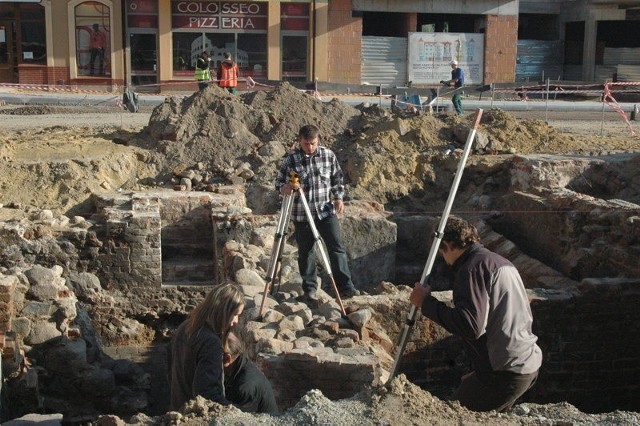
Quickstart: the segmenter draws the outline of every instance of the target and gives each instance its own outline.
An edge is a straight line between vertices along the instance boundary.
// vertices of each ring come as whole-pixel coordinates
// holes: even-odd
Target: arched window
[[[75,7],[76,58],[78,70],[77,69],[78,76],[111,76],[110,54],[111,50],[110,41],[110,11],[108,6],[97,1],[86,1],[79,4]]]

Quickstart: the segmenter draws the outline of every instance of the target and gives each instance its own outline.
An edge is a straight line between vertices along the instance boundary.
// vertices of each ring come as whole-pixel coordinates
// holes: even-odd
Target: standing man
[[[104,75],[104,58],[106,43],[106,38],[104,33],[100,31],[98,23],[94,23],[90,35],[89,45],[90,51],[90,61],[89,65],[90,75],[94,75],[94,64],[97,59],[98,67],[97,75]]]
[[[223,88],[226,88],[232,95],[237,93],[236,89],[238,82],[239,73],[237,64],[233,61],[230,53],[226,52],[224,54],[224,59],[218,67],[217,71],[217,75],[218,85]]]
[[[208,86],[211,79],[210,68],[210,62],[211,60],[207,52],[208,51],[204,51],[197,57],[194,76],[198,83],[199,90],[203,90]]]
[[[444,229],[444,234],[438,251],[450,269],[449,277],[453,292],[453,308],[431,296],[431,287],[417,282],[410,296],[410,302],[421,310],[424,315],[443,327],[449,332],[462,338],[466,352],[472,363],[472,372],[462,377],[462,382],[451,398],[467,408],[476,411],[506,411],[535,383],[542,360],[542,352],[536,343],[537,338],[532,332],[532,314],[526,291],[518,271],[508,260],[482,246],[477,228],[461,218],[450,217]]]
[[[344,188],[342,171],[335,155],[329,148],[319,146],[319,129],[313,125],[305,125],[298,132],[299,147],[286,155],[279,170],[274,185],[281,195],[290,195],[295,190],[301,187],[308,202],[315,225],[327,248],[329,260],[341,298],[349,298],[360,294],[353,284],[341,235],[339,223],[336,215],[344,212]],[[302,285],[304,293],[301,299],[311,307],[318,307],[317,286],[316,257],[313,249],[316,242],[311,228],[308,222],[302,202],[299,196],[295,199],[291,216],[294,224],[296,241],[298,246],[298,267],[303,280]],[[290,172],[295,172],[299,178],[299,186],[290,183]]]
[[[462,105],[462,94],[460,88],[463,86],[465,78],[464,73],[462,69],[458,67],[458,63],[456,60],[452,60],[450,63],[452,69],[451,74],[451,79],[445,83],[449,86],[453,85],[457,89],[452,97],[452,101],[455,111],[457,115],[463,115],[464,111]]]
[[[235,405],[244,412],[259,413],[280,414],[277,405],[271,384],[265,376],[244,352],[242,341],[232,332],[227,338],[227,351],[224,355],[225,389],[227,398]]]

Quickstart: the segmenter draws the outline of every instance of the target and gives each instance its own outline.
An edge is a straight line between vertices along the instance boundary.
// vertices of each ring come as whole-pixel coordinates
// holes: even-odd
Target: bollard
[[[635,121],[637,120],[637,117],[640,112],[640,110],[637,104],[635,105],[634,105],[633,109],[631,112],[630,116],[630,120]]]

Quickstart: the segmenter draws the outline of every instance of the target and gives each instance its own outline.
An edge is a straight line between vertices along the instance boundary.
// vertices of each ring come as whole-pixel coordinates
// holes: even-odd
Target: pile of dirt
[[[473,127],[474,116],[459,117],[449,114],[429,114],[425,112],[389,111],[374,105],[362,104],[354,108],[336,99],[325,103],[285,82],[270,92],[254,92],[233,96],[214,85],[187,98],[169,98],[152,112],[148,127],[131,144],[162,153],[156,159],[161,180],[168,181],[173,170],[183,170],[201,162],[215,176],[213,182],[223,182],[240,164],[249,164],[253,170],[253,178],[248,184],[248,194],[256,194],[260,200],[271,197],[269,193],[282,154],[295,146],[298,129],[307,124],[315,124],[321,131],[321,143],[335,151],[343,168],[349,197],[353,199],[370,199],[390,206],[396,201],[410,199],[414,207],[423,207],[431,201],[422,199],[425,188],[439,192],[451,183],[438,180],[438,176],[447,175],[457,163],[457,157],[449,155],[457,148],[461,148],[465,141],[456,138],[455,127]],[[484,112],[478,132],[489,140],[492,154],[516,154],[578,152],[596,148],[591,142],[558,132],[543,120],[519,120],[505,111],[494,109]],[[249,208],[258,209],[265,203],[253,204],[249,201]],[[495,156],[494,162],[503,162],[504,158]]]
[[[457,157],[451,154],[464,143],[455,137],[454,128],[472,126],[473,116],[459,117],[449,114],[387,110],[376,105],[362,104],[355,107],[337,100],[324,102],[283,82],[273,90],[252,92],[233,96],[215,85],[186,97],[169,97],[143,120],[149,113],[129,114],[117,108],[77,106],[7,106],[0,109],[9,119],[7,125],[17,126],[15,117],[27,122],[31,113],[37,113],[38,127],[4,132],[0,136],[0,173],[7,177],[0,188],[2,203],[24,209],[47,208],[59,213],[90,215],[92,193],[149,189],[158,187],[173,188],[172,178],[175,170],[186,170],[201,162],[210,179],[206,184],[230,183],[227,178],[240,166],[248,164],[253,176],[246,184],[248,204],[258,214],[272,212],[277,206],[272,183],[283,154],[294,146],[299,128],[307,124],[316,124],[321,130],[321,143],[335,151],[344,170],[348,198],[377,201],[393,211],[395,204],[407,203],[416,208],[424,208],[433,202],[424,195],[442,193],[451,185],[449,177],[457,164]],[[496,164],[509,160],[505,155],[547,153],[577,153],[587,155],[639,149],[637,139],[628,136],[605,138],[594,135],[573,135],[560,132],[542,120],[519,119],[501,109],[485,110],[479,129],[499,155],[473,154],[468,163],[480,162]],[[123,128],[126,123],[140,123],[140,127]]]
[[[359,110],[339,101],[324,103],[284,82],[271,92],[255,92],[234,96],[216,86],[211,86],[186,98],[171,97],[153,111],[149,123],[142,136],[136,143],[141,147],[158,148],[165,154],[165,169],[172,169],[182,164],[188,165],[201,162],[213,169],[226,169],[247,161],[256,166],[261,164],[256,151],[268,142],[276,141],[288,148],[293,147],[300,127],[307,124],[313,124],[319,127],[324,145],[332,146],[335,140],[348,126],[350,121],[359,116]]]

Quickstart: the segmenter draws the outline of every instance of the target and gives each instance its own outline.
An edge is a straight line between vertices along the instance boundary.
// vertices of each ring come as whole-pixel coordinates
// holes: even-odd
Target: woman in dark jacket
[[[227,338],[232,327],[238,323],[238,318],[244,308],[244,296],[240,288],[233,284],[225,284],[216,287],[210,291],[206,297],[188,316],[175,332],[168,351],[169,382],[171,391],[171,410],[178,410],[183,404],[199,395],[207,399],[226,405],[231,403],[225,398],[224,383],[223,358],[227,345]]]

